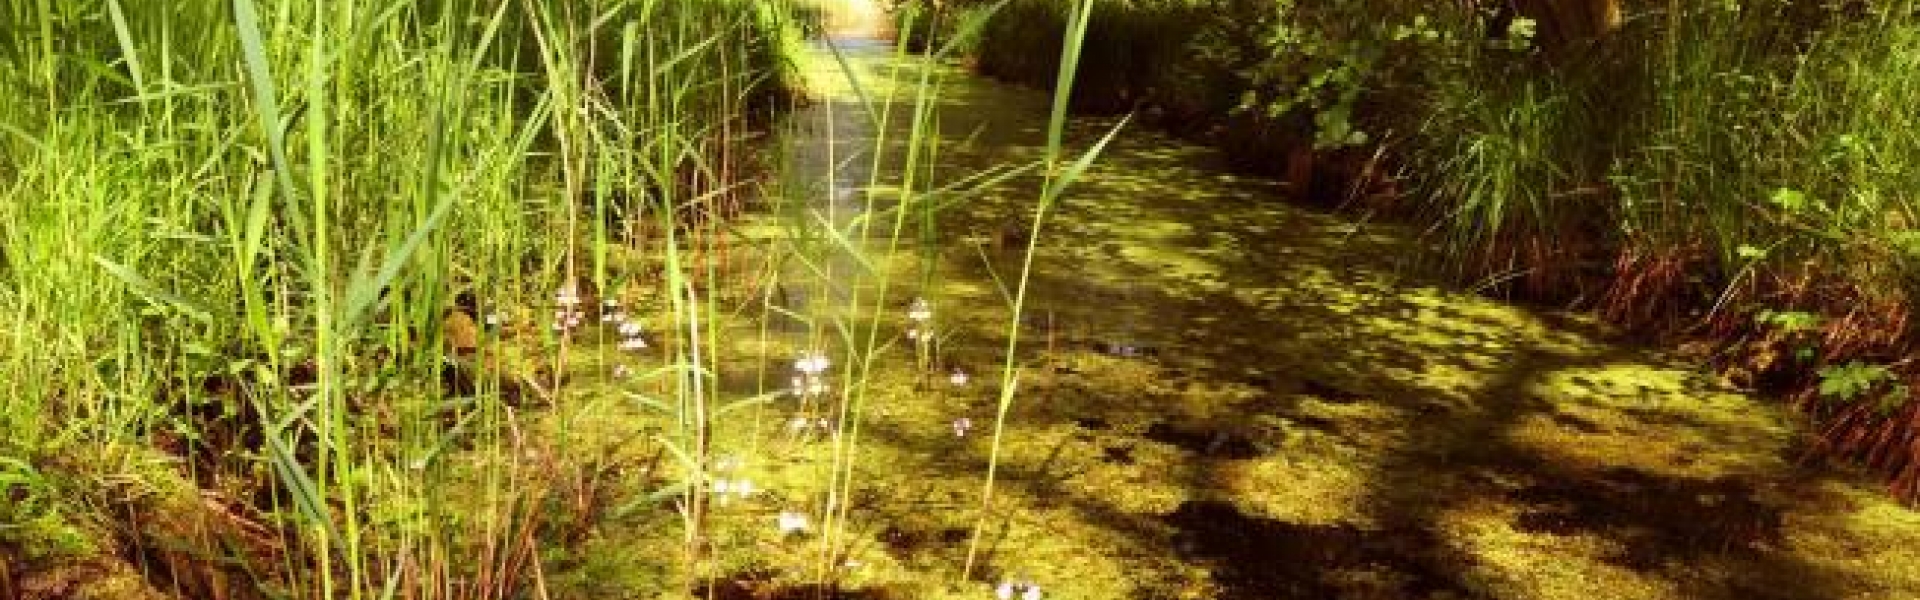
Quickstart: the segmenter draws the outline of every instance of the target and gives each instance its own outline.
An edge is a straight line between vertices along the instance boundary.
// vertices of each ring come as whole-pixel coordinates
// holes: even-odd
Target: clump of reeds
[[[608,287],[606,217],[617,210],[670,216],[685,204],[722,204],[745,120],[785,83],[792,40],[781,4],[724,0],[567,3],[441,0],[364,3],[238,1],[182,4],[94,1],[6,3],[0,93],[0,240],[4,240],[0,379],[20,384],[1,404],[7,464],[62,485],[32,488],[31,518],[65,523],[21,543],[59,550],[55,537],[91,536],[129,556],[146,556],[144,527],[163,517],[198,520],[189,551],[153,565],[152,581],[195,596],[379,597],[498,597],[541,586],[539,549],[559,527],[548,507],[570,468],[552,460],[568,440],[530,438],[519,403],[562,400],[568,352],[557,350],[548,366],[516,363],[505,350],[545,334],[558,350],[581,323],[578,295],[541,302],[565,281]],[[188,514],[88,481],[134,481],[137,488],[204,487]],[[560,310],[562,330],[528,331],[534,308]],[[607,323],[629,351],[645,343],[627,320]],[[474,472],[460,453],[501,456]],[[78,451],[112,460],[61,461]]]
[[[35,523],[24,543],[44,553],[82,552],[92,536],[152,562],[149,582],[192,597],[502,597],[549,593],[548,551],[580,540],[601,518],[666,505],[683,521],[682,581],[702,581],[721,563],[710,517],[763,491],[749,471],[761,409],[791,399],[792,417],[829,448],[818,495],[784,508],[769,525],[780,536],[817,535],[821,580],[848,551],[870,383],[886,362],[904,316],[913,350],[907,368],[945,372],[947,386],[968,386],[971,376],[943,361],[935,302],[904,303],[930,285],[867,267],[920,251],[958,187],[924,179],[935,144],[936,68],[957,45],[894,55],[915,85],[864,98],[862,119],[905,132],[906,153],[874,152],[873,184],[897,175],[899,194],[885,207],[867,194],[860,219],[820,218],[803,198],[781,198],[745,157],[749,128],[791,82],[796,40],[791,5],[740,0],[569,3],[431,0],[368,4],[240,0],[181,6],[100,1],[0,5],[17,23],[0,34],[0,166],[0,311],[0,379],[21,384],[0,404],[2,475],[12,502],[0,520]],[[1066,47],[1026,258],[1052,207],[1107,140],[1073,161],[1064,156],[1065,105],[1079,34]],[[609,476],[633,457],[563,425],[598,420],[611,401],[659,418],[637,478]],[[736,357],[723,336],[738,330],[741,290],[762,289],[758,326],[793,316],[805,323],[793,355]],[[778,248],[745,250],[728,228],[757,192],[802,232]],[[740,357],[765,365],[793,359],[793,382],[743,395],[720,384]],[[841,305],[802,315],[772,302],[781,285],[812,285]],[[998,449],[1018,370],[1016,333],[1000,373],[993,445]],[[828,266],[817,281],[794,281],[776,265]],[[1010,296],[1017,333],[1027,273]],[[991,469],[978,518],[994,516]],[[55,460],[87,448],[98,462]],[[1080,4],[1074,30],[1084,30],[1090,3]],[[964,415],[952,427],[963,437],[973,425]],[[738,268],[749,257],[775,267]],[[960,27],[977,30],[988,10]],[[991,176],[1000,182],[1033,166]]]

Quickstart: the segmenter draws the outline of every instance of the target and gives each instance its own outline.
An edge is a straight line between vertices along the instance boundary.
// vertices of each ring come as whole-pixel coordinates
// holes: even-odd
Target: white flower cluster
[[[721,504],[725,504],[732,499],[744,499],[753,495],[759,491],[755,484],[749,479],[739,479],[733,480],[714,478],[710,485],[710,490],[717,498]]]
[[[777,517],[777,526],[780,534],[784,536],[807,532],[810,528],[809,518],[805,513],[794,511],[782,511]]]
[[[998,600],[1011,600],[1016,597],[1016,592],[1021,600],[1042,600],[1041,587],[1030,582],[1023,582],[1017,583],[1004,581],[996,587],[995,595]]]
[[[812,418],[804,416],[795,416],[788,422],[787,426],[790,431],[795,434],[802,434],[814,429],[818,429],[822,431],[827,431],[831,429],[831,423],[826,417]]]
[[[740,471],[744,463],[736,454],[722,454],[713,458],[712,462],[709,488],[710,492],[716,496],[719,503],[725,504],[732,499],[744,499],[760,491],[753,481],[745,477],[734,477],[733,475]]]
[[[580,307],[582,300],[576,288],[570,284],[557,291],[555,300],[557,308],[554,317],[553,330],[563,333],[569,333],[580,326],[584,320],[584,313]]]
[[[601,319],[603,323],[614,325],[620,338],[619,349],[636,353],[649,347],[643,336],[644,331],[642,326],[637,322],[630,319],[621,309],[619,302],[613,299],[609,299],[603,302]]]
[[[930,303],[923,298],[916,298],[908,308],[907,317],[913,324],[906,333],[908,340],[920,343],[927,343],[932,341],[933,333],[928,326],[933,315]]]
[[[831,366],[831,362],[825,355],[816,352],[810,355],[802,357],[796,361],[795,366],[796,371],[810,375],[818,375],[823,373]]]
[[[792,388],[790,392],[797,397],[805,398],[825,394],[829,388],[826,381],[826,372],[831,366],[830,360],[823,354],[816,352],[799,358],[795,363],[795,373],[791,381]]]

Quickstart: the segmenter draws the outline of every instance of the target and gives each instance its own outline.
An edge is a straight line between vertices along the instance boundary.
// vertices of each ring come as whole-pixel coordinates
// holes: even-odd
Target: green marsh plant
[[[877,133],[857,214],[839,214],[799,192],[765,185],[750,139],[793,78],[799,42],[791,5],[740,0],[548,2],[529,0],[240,1],[199,3],[14,0],[0,8],[0,315],[0,376],[15,388],[0,403],[0,483],[32,492],[33,504],[0,514],[0,537],[32,527],[47,552],[81,553],[83,544],[52,543],[92,535],[152,558],[150,582],[186,597],[497,598],[557,595],[554,555],[592,528],[669,505],[680,520],[680,580],[636,578],[635,587],[714,581],[732,548],[713,515],[761,490],[750,475],[767,407],[794,396],[828,442],[818,497],[782,511],[773,525],[783,534],[820,531],[815,577],[826,581],[852,549],[865,420],[904,316],[915,329],[912,370],[945,370],[938,305],[926,302],[932,274],[899,275],[884,266],[909,255],[932,256],[941,213],[979,190],[1039,173],[1021,270],[1003,287],[1012,316],[997,392],[990,458],[963,577],[972,576],[981,528],[998,515],[999,453],[1022,367],[1019,328],[1044,223],[1118,128],[1077,156],[1067,155],[1066,107],[1093,1],[1074,5],[1042,160],[938,182],[941,68],[995,10],[973,9],[939,48],[893,47],[894,87],[858,90],[857,119]],[[792,237],[760,244],[734,229],[750,205],[790,217]],[[657,465],[607,491],[602,462],[643,462],[619,449],[631,442],[656,449]],[[586,430],[621,413],[646,415],[611,442]],[[773,320],[797,319],[805,329],[790,348],[769,341]],[[802,311],[775,299],[803,286],[828,306]],[[753,363],[758,390],[742,391],[722,376]],[[763,341],[754,352],[737,343],[743,322]],[[797,386],[769,385],[790,361]],[[966,386],[970,375],[955,367],[944,382]]]
[[[567,285],[619,289],[606,274],[607,212],[657,206],[661,220],[725,200],[746,107],[784,83],[780,7],[741,1],[568,3],[447,0],[168,3],[22,0],[1,5],[0,84],[0,239],[3,378],[18,389],[3,402],[9,461],[69,479],[190,480],[223,517],[203,525],[249,542],[207,545],[154,577],[182,594],[305,597],[504,597],[544,587],[538,547],[554,527],[552,478],[537,476],[546,459],[511,459],[564,452],[569,440],[530,438],[529,401],[562,411],[569,336],[531,326],[530,310]],[[113,514],[173,505],[85,489],[64,500],[78,524],[100,532]],[[706,397],[701,380],[682,368],[692,452],[698,461]],[[684,224],[668,224],[667,263],[675,300],[694,295],[674,255]],[[548,365],[520,364],[507,349],[542,344],[557,349]],[[704,340],[696,303],[674,305],[690,341]],[[674,357],[694,365],[708,359],[699,344],[677,344]],[[72,452],[137,460],[55,461]],[[141,470],[93,474],[73,470],[134,468]]]

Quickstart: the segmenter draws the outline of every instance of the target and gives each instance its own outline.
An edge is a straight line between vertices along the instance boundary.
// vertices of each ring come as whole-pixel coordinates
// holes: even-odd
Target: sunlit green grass
[[[3,514],[8,524],[33,523],[19,542],[30,556],[143,544],[144,529],[165,532],[177,517],[188,543],[156,577],[191,595],[264,592],[301,597],[481,596],[537,587],[525,567],[548,520],[541,482],[510,463],[459,481],[439,466],[450,448],[490,448],[504,456],[568,442],[513,437],[513,406],[551,401],[554,374],[567,359],[568,338],[544,329],[527,334],[554,350],[518,365],[458,356],[479,346],[494,357],[496,337],[450,326],[522,307],[547,307],[565,281],[616,291],[603,249],[629,238],[607,226],[618,214],[658,216],[673,233],[676,207],[732,202],[747,117],[784,89],[793,39],[781,5],[733,1],[548,3],[434,1],[134,3],[108,1],[6,4],[4,95],[0,108],[0,239],[4,239],[5,380],[15,389],[0,408],[10,475],[30,478],[27,500]],[[168,495],[126,491],[163,489],[182,476],[213,484],[199,493],[236,522],[163,512]],[[670,251],[693,243],[667,241],[670,278],[688,270]],[[471,588],[446,584],[454,578],[486,582]],[[253,537],[218,541],[236,529]]]
[[[323,3],[238,1],[176,7],[104,1],[7,4],[0,120],[0,275],[2,378],[18,388],[3,401],[5,484],[22,498],[0,514],[21,564],[43,568],[115,553],[139,562],[148,582],[190,596],[337,598],[500,597],[549,593],[545,563],[596,520],[664,510],[678,516],[682,551],[655,559],[662,577],[634,581],[650,594],[707,580],[738,559],[714,555],[712,504],[737,488],[715,444],[760,446],[792,360],[825,381],[814,408],[832,416],[819,499],[803,504],[820,530],[816,579],[828,580],[850,547],[850,497],[859,492],[868,380],[889,360],[899,306],[932,281],[874,267],[931,247],[938,211],[975,187],[1044,168],[1031,230],[1096,153],[1063,157],[1064,104],[1056,105],[1043,161],[936,182],[938,75],[957,43],[914,54],[896,45],[892,78],[913,83],[866,90],[845,58],[834,59],[855,83],[859,110],[838,116],[886,133],[903,121],[906,140],[874,139],[866,189],[858,217],[820,213],[819,188],[779,186],[752,144],[795,82],[798,25],[788,4],[726,0],[569,3],[437,0]],[[786,318],[804,324],[804,334],[741,357],[731,335]],[[731,229],[748,206],[768,208],[793,235],[754,244]],[[610,418],[655,459],[555,422]],[[1015,399],[1014,335],[1000,381],[1000,417]],[[827,306],[788,307],[776,298],[792,287],[814,287]],[[938,345],[920,344],[917,367],[938,365]],[[1007,299],[1017,312],[1026,290],[1023,270]],[[978,518],[992,515],[992,466]],[[757,390],[722,387],[750,371]],[[601,481],[606,468],[640,475]]]

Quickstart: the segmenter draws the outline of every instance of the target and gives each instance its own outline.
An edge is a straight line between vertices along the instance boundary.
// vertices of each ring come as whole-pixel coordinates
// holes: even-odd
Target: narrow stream
[[[1117,139],[1044,227],[1024,326],[1020,383],[1001,455],[1001,488],[984,530],[983,567],[974,581],[957,584],[987,462],[997,372],[1011,315],[994,279],[1016,274],[1037,180],[1019,176],[950,204],[932,218],[931,247],[905,246],[899,260],[874,265],[896,272],[896,311],[917,294],[930,300],[942,367],[973,374],[968,385],[926,384],[905,341],[884,349],[901,364],[873,374],[849,522],[854,551],[835,571],[843,598],[991,598],[1000,583],[1038,585],[1046,598],[1122,599],[1677,598],[1920,598],[1920,516],[1889,503],[1867,479],[1799,460],[1796,420],[1777,403],[1740,394],[1711,375],[1657,352],[1608,343],[1605,328],[1586,316],[1508,306],[1411,271],[1406,259],[1430,251],[1412,232],[1295,207],[1276,183],[1230,175],[1216,152],[1133,126]],[[898,192],[867,187],[878,128],[855,92],[910,98],[917,70],[891,68],[885,41],[843,39],[838,59],[821,44],[807,62],[814,100],[791,117],[781,148],[790,183],[818,219],[843,226],[865,210],[865,197]],[[1040,157],[1047,96],[941,67],[933,186]],[[812,542],[766,532],[767,514],[784,510],[816,511],[821,447],[776,444],[759,472],[771,492],[741,508],[741,543],[760,557],[736,579],[806,581]],[[794,288],[846,291],[823,282],[866,268],[843,251],[817,265],[782,270]],[[885,122],[882,171],[897,173],[910,104],[900,104]],[[825,315],[841,296],[795,291],[783,297],[796,314]],[[1073,152],[1114,125],[1110,119],[1081,119],[1070,127]],[[721,587],[740,597],[808,597],[735,582]]]

